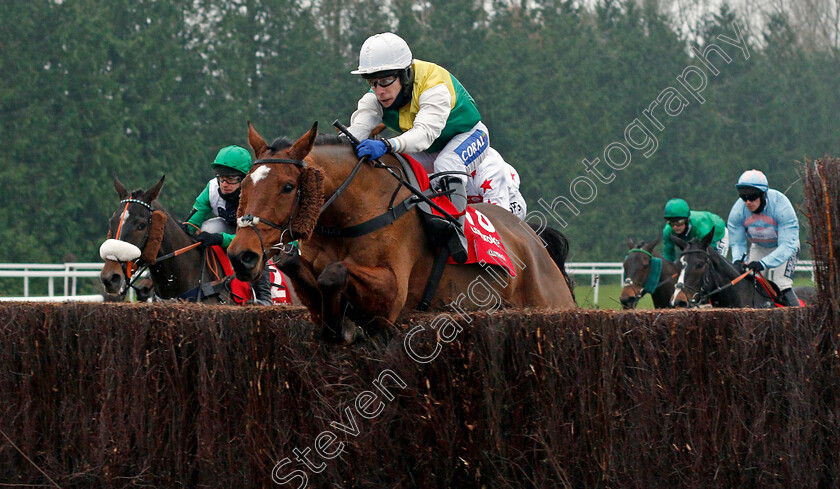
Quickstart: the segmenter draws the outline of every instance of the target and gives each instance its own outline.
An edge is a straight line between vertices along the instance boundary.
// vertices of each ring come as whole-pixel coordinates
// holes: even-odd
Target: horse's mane
[[[316,138],[315,145],[352,145],[351,141],[345,137],[341,137],[337,134],[319,133]],[[276,152],[291,147],[294,141],[287,137],[283,136],[276,139],[267,148],[272,152]]]

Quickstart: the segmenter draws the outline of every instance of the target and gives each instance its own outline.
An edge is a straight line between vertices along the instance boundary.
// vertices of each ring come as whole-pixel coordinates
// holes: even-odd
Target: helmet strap
[[[766,196],[766,192],[763,192],[760,198],[760,204],[759,206],[754,213],[758,214],[759,213],[763,212],[766,206],[767,202]]]
[[[414,71],[411,65],[405,69],[400,71],[399,76],[402,88],[392,104],[384,109],[394,110],[398,110],[410,102],[413,90]]]
[[[402,91],[404,95],[410,96],[412,92],[413,88],[414,76],[413,64],[400,71],[400,80],[402,87]]]

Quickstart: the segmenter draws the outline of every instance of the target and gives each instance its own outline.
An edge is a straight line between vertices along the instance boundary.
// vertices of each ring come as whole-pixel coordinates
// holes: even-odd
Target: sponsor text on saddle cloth
[[[464,264],[483,263],[500,266],[512,277],[516,277],[516,272],[500,237],[487,217],[468,205],[465,217],[464,230],[468,243],[468,259]],[[416,176],[421,191],[427,190],[430,185],[428,175],[420,163],[407,154],[401,154],[409,163]],[[441,196],[431,199],[439,206],[454,216],[457,211],[446,196]],[[455,264],[451,257],[447,264]],[[435,214],[440,215],[437,210],[431,209]]]
[[[266,272],[271,273],[271,296],[273,304],[291,304],[291,298],[287,292],[287,285],[285,281],[285,277],[276,269],[273,263],[269,260],[267,267]],[[234,302],[238,304],[243,304],[252,298],[253,295],[250,283],[237,279],[233,276],[230,286],[234,298]],[[221,247],[216,245],[211,247],[222,265],[225,276],[232,276],[234,272],[226,252]]]

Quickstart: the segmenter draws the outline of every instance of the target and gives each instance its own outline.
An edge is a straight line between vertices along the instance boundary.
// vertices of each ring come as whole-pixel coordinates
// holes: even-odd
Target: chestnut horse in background
[[[276,260],[280,269],[290,278],[302,302],[310,311],[315,322],[323,325],[322,336],[327,341],[350,343],[356,339],[355,326],[389,328],[401,315],[416,310],[429,278],[435,255],[426,235],[419,211],[412,209],[389,224],[357,237],[326,236],[315,232],[316,224],[330,228],[345,228],[369,221],[413,196],[387,169],[365,162],[356,168],[358,160],[351,142],[334,136],[322,137],[316,145],[317,124],[292,144],[279,140],[269,146],[249,122],[249,141],[258,159],[242,183],[239,211],[239,228],[227,251],[239,279],[251,280],[262,271],[265,261],[280,246],[298,238],[301,252]],[[536,307],[564,310],[576,307],[566,276],[555,261],[533,229],[505,209],[491,204],[474,204],[474,208],[489,219],[515,263],[519,263],[516,277],[510,277],[500,268],[478,264],[446,266],[430,305],[432,310],[494,310],[500,307]],[[399,164],[393,155],[386,154],[381,162],[399,173]],[[341,188],[340,195],[323,210],[324,197],[332,197]],[[356,178],[344,186],[352,172]]]

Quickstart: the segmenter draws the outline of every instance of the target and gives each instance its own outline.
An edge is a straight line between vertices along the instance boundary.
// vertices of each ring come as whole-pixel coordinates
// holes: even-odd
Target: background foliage
[[[353,0],[136,1],[130,5],[99,0],[0,2],[0,137],[5,151],[0,152],[0,262],[57,262],[69,252],[75,261],[98,261],[98,249],[117,201],[111,182],[115,174],[128,187],[149,187],[163,174],[168,175],[161,200],[176,215],[184,218],[211,173],[208,165],[218,149],[229,144],[247,145],[246,121],[251,120],[265,137],[300,135],[317,119],[325,131],[336,117],[346,122],[365,86],[349,73],[357,61],[358,48],[369,34],[392,29],[407,39],[416,57],[441,63],[456,75],[476,98],[495,147],[519,170],[530,209],[538,209],[537,200],[569,195],[569,182],[586,172],[580,160],[598,158],[609,143],[622,140],[624,130],[667,86],[679,87],[676,78],[693,60],[689,42],[703,44],[721,34],[733,37],[732,21],[740,21],[752,56],[746,60],[735,47],[721,44],[732,58],[704,90],[705,104],[693,102],[656,133],[659,149],[647,159],[635,151],[631,164],[608,185],[599,185],[597,198],[567,218],[572,261],[622,259],[626,236],[652,238],[660,232],[662,207],[668,198],[681,196],[695,208],[714,211],[725,218],[736,196],[732,185],[742,171],[755,167],[765,170],[773,187],[786,192],[796,206],[803,202],[796,161],[840,153],[837,49],[809,41],[782,13],[764,19],[760,31],[728,7],[679,29],[651,3],[602,1],[591,7],[558,0],[537,0],[526,3],[432,0],[426,2]]]

